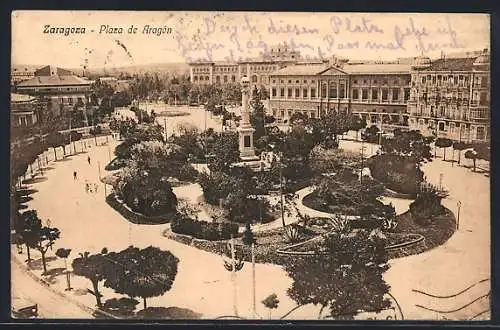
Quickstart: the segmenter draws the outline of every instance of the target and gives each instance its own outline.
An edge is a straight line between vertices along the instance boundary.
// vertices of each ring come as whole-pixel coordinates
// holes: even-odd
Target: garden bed
[[[142,214],[133,211],[125,205],[122,201],[118,199],[114,193],[110,193],[106,198],[106,202],[115,210],[126,219],[131,222],[135,224],[150,225],[156,225],[168,223],[172,218],[176,216],[176,212],[171,212],[164,215],[158,216],[146,216]]]
[[[158,115],[158,117],[171,117],[186,116],[190,115],[190,113],[182,111],[178,111],[172,110],[174,111],[165,110],[167,111],[161,111]]]
[[[315,210],[332,214],[339,214],[347,216],[359,216],[359,207],[354,205],[347,205],[341,204],[329,205],[323,202],[323,200],[317,196],[316,191],[313,192],[305,196],[302,201],[303,205]],[[370,204],[382,206],[385,204],[377,200]]]
[[[253,233],[256,240],[255,251],[255,261],[258,263],[268,263],[280,265],[284,265],[285,261],[290,257],[277,254],[277,250],[285,247],[291,244],[284,237],[284,229],[281,227],[264,232]],[[211,241],[189,238],[184,235],[175,234],[169,228],[163,232],[163,236],[176,241],[180,243],[193,246],[201,250],[221,255],[228,255],[229,251],[227,247],[229,240],[217,241]],[[235,243],[237,246],[237,255],[243,255],[244,261],[251,262],[251,251],[249,246],[244,245],[241,238],[236,238]],[[302,241],[308,240],[316,235],[312,233],[302,233],[300,239]]]
[[[388,251],[391,259],[422,253],[434,248],[443,244],[452,236],[456,229],[456,222],[455,217],[451,211],[445,208],[444,209],[444,213],[433,218],[432,223],[426,226],[422,226],[416,223],[409,211],[397,216],[398,225],[396,228],[395,233],[405,234],[410,233],[420,235],[424,237],[424,239],[412,245]]]

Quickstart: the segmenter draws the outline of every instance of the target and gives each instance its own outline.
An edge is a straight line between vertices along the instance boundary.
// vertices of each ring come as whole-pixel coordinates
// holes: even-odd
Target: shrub
[[[411,203],[409,207],[411,213],[416,222],[420,225],[424,226],[428,225],[432,223],[434,217],[443,214],[444,208],[441,204],[441,200],[447,196],[446,192],[442,191],[431,185],[425,185],[417,195],[417,197],[414,202]]]
[[[208,240],[212,241],[229,239],[231,236],[236,237],[238,233],[238,225],[231,223],[216,223],[196,220],[179,216],[171,221],[171,230],[176,233],[181,234],[190,235],[196,238]]]
[[[285,227],[284,233],[284,237],[287,242],[290,243],[295,243],[300,241],[300,232],[298,226],[292,225]]]
[[[388,188],[397,192],[407,194],[416,194],[423,179],[423,172],[417,165],[414,158],[410,157],[391,154],[383,154],[372,157],[369,161],[368,164],[372,176],[379,181],[383,182]]]

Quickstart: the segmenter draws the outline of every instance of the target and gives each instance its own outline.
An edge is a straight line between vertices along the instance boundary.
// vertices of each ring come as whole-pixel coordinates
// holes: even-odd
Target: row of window
[[[389,83],[390,82],[386,79],[379,80],[375,79],[371,80],[363,79],[362,82],[363,85],[369,84],[374,85],[380,84],[384,85],[388,85]],[[402,84],[406,85],[404,86],[409,86],[410,82],[410,81],[409,77],[405,82],[398,80],[397,79],[392,81],[392,84],[398,86]],[[355,79],[353,81],[353,85],[357,85],[359,80]],[[360,83],[361,81],[361,80],[359,81]]]
[[[301,90],[302,89],[298,88],[293,89],[288,87],[286,96],[289,98],[295,97],[293,98],[300,98],[300,97],[304,98],[308,98],[308,94],[312,98],[316,98],[316,89],[314,88],[310,88],[310,94],[308,88],[303,88],[302,91],[302,95],[301,94]],[[277,97],[277,90],[274,86],[271,90],[271,97],[274,97],[273,98]],[[280,94],[279,94],[281,98],[285,97],[285,88],[280,88]]]
[[[452,122],[449,122],[447,126],[445,122],[438,122],[437,126],[437,130],[444,133],[447,132],[453,135],[462,135],[462,137],[467,134],[466,124],[462,123],[460,124]],[[479,140],[486,140],[486,127],[482,126],[478,126],[473,129],[471,133],[473,134],[474,139]],[[424,119],[418,119],[417,124],[419,128],[427,128],[431,127],[432,129],[436,128],[435,122],[433,120],[429,120],[427,124]]]
[[[469,82],[469,77],[466,75],[455,75],[457,74],[443,75],[438,74],[436,75],[423,75],[418,78],[417,76],[414,76],[414,80],[412,81],[412,85],[415,85],[416,82],[420,82],[421,84],[443,86],[452,86],[467,87]],[[475,76],[474,79],[474,87],[487,87],[488,83],[487,77]]]
[[[227,83],[229,80],[227,75],[224,75],[222,78],[224,79],[222,79],[224,83]],[[220,83],[221,82],[221,77],[219,76],[217,76],[215,77],[216,83]],[[236,78],[233,74],[230,79],[231,79],[231,82],[235,82],[236,80]]]
[[[194,81],[209,81],[210,79],[210,77],[208,76],[200,76],[194,75],[196,76],[193,76]]]
[[[296,84],[298,84],[302,83],[307,84],[308,82],[316,84],[315,83],[317,82],[314,80],[305,80],[293,79],[295,80],[289,79],[288,82],[288,84],[292,84],[292,82]],[[281,84],[285,83],[285,80],[283,79],[281,79],[279,80]],[[276,79],[272,79],[272,83],[275,84],[277,80]]]
[[[210,69],[208,68],[193,68],[193,72],[200,73],[205,73],[210,71]]]
[[[385,88],[386,89],[381,89],[379,94],[379,89],[371,89],[371,100],[375,101],[379,100],[380,95],[383,102],[389,100],[389,89]],[[369,100],[369,89],[363,87],[360,94],[360,89],[352,89],[352,98],[355,100],[359,100],[361,95],[361,100]],[[401,101],[401,96],[400,89],[398,88],[391,89],[392,93],[391,100],[394,101]],[[407,101],[409,98],[409,89],[404,89],[404,101]]]
[[[310,118],[315,118],[316,116],[316,111],[314,110],[309,111],[305,111],[297,109],[292,109],[282,110],[284,109],[279,110],[273,107],[272,112],[273,116],[277,118],[279,114],[280,119],[281,118],[285,118],[285,116],[289,118],[293,116],[292,115],[296,113],[300,113]]]
[[[237,70],[237,68],[235,67],[216,67],[215,66],[214,71],[219,72],[236,72]]]

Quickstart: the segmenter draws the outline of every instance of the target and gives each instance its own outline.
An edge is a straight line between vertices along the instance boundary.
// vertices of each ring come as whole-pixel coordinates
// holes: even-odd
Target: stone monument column
[[[241,80],[242,98],[241,117],[242,117],[240,125],[238,129],[239,139],[239,147],[240,157],[242,161],[251,161],[260,159],[255,154],[253,143],[253,137],[254,129],[251,124],[250,119],[249,99],[250,89],[250,81],[248,77],[243,77]]]

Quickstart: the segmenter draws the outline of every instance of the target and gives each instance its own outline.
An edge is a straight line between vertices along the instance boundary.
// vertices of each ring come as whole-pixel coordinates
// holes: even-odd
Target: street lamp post
[[[361,144],[361,161],[360,178],[360,184],[362,184],[363,171],[364,167],[364,142],[362,139]]]
[[[460,220],[460,213],[461,205],[462,205],[461,201],[458,201],[457,204],[457,225],[456,229],[459,230]]]
[[[282,224],[284,228],[286,226],[285,222],[284,213],[284,203],[283,188],[283,184],[282,165],[282,153],[280,153],[279,164],[279,168],[280,188],[280,204],[281,212]]]

